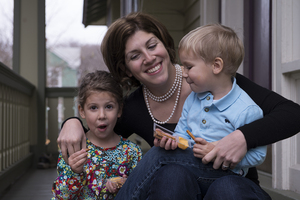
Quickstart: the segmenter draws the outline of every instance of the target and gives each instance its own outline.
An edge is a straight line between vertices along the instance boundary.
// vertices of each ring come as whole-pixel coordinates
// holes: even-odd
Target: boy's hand
[[[216,142],[211,143],[206,141],[205,139],[201,138],[195,138],[195,142],[196,142],[193,147],[194,156],[198,158],[202,158],[201,159],[215,147]]]
[[[169,149],[175,150],[177,148],[178,144],[177,142],[171,139],[173,136],[169,134],[162,131],[163,130],[158,129],[157,134],[155,137],[154,142],[154,146],[164,148],[166,150],[171,150]]]
[[[85,149],[83,149],[81,150],[76,152],[72,154],[69,158],[69,164],[73,172],[78,173],[78,174],[82,172],[83,172],[83,167],[87,160],[87,153]]]

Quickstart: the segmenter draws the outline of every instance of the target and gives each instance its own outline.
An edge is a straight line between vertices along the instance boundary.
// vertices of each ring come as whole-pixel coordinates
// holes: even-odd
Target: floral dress
[[[128,176],[136,166],[142,157],[142,153],[140,147],[129,140],[122,138],[117,146],[110,148],[102,148],[92,144],[87,138],[88,159],[84,167],[84,171],[79,174],[73,172],[71,168],[64,160],[61,153],[59,155],[57,168],[58,176],[53,184],[52,191],[54,196],[52,199],[98,199],[113,199],[116,194],[110,194],[106,187],[106,182],[109,178],[122,176],[125,174]]]

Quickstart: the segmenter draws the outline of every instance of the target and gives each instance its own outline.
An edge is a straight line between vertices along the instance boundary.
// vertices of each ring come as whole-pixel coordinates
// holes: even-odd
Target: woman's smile
[[[156,72],[161,71],[161,66],[162,66],[160,62],[159,64],[154,67],[151,68],[146,71],[148,74],[152,74]]]

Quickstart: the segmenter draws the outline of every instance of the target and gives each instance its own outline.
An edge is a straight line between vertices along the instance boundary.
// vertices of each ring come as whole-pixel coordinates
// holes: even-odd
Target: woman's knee
[[[205,198],[206,200],[215,199],[221,199],[219,200],[226,199],[258,199],[258,200],[262,199],[267,200],[267,199],[271,199],[267,193],[258,185],[249,179],[247,178],[236,175],[228,175],[230,176],[226,176],[219,178],[212,183],[207,192]]]
[[[197,195],[201,194],[198,185],[197,180],[193,173],[192,173],[182,165],[174,164],[168,164],[162,166],[154,175],[152,180],[150,189],[148,195],[148,199],[175,199],[173,200],[180,199],[197,199]]]

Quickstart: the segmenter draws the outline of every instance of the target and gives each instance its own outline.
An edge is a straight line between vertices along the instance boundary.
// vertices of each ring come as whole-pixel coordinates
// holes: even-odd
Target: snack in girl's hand
[[[174,141],[177,141],[178,143],[178,147],[184,150],[187,148],[192,146],[190,141],[184,138],[177,136],[173,136],[173,132],[169,130],[164,128],[165,127],[160,126],[155,123],[153,128],[154,132],[154,137],[158,139],[162,139],[164,136]],[[169,134],[166,134],[167,133]]]
[[[117,186],[117,188],[121,188],[125,182],[126,180],[126,178],[122,177],[115,177],[111,178],[108,180],[116,184]]]

